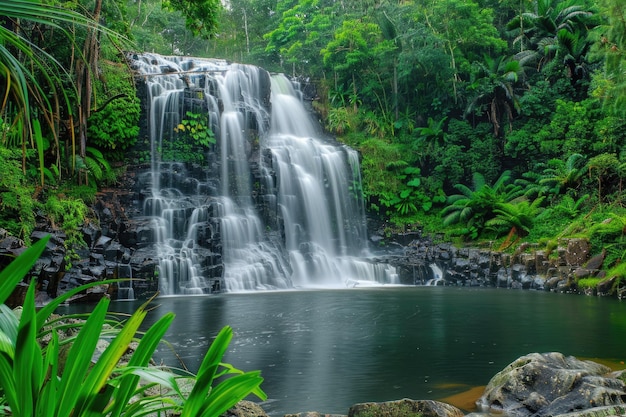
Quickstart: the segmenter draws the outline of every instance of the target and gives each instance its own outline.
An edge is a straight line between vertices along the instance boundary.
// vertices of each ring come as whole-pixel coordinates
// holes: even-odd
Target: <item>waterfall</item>
[[[123,280],[118,283],[118,300],[135,300],[135,295],[133,286],[132,273],[132,269],[130,265],[124,263],[120,263],[117,267],[117,276]]]
[[[432,278],[427,281],[425,285],[430,286],[445,285],[445,282],[443,278],[443,272],[440,267],[436,264],[432,262],[429,266],[432,271],[433,275],[433,278]]]
[[[397,276],[393,267],[370,261],[363,201],[361,194],[359,159],[355,151],[325,136],[306,108],[297,86],[282,74],[272,75],[261,68],[216,60],[143,54],[132,56],[131,63],[145,82],[147,91],[148,129],[151,147],[151,169],[149,175],[149,191],[144,201],[143,211],[154,227],[155,250],[159,260],[159,287],[162,294],[202,294],[217,291],[248,291],[302,287],[324,287],[351,286],[352,282],[375,284],[396,284]],[[180,127],[189,113],[206,115],[204,119],[214,135],[216,144],[200,148],[202,163],[189,165],[165,156],[166,150],[181,147]]]

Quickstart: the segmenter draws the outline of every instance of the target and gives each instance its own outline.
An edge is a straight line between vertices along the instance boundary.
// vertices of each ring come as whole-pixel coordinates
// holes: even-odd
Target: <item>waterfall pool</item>
[[[530,291],[425,286],[421,287],[385,287],[329,290],[295,290],[247,293],[228,293],[206,296],[178,296],[157,298],[146,322],[151,323],[167,311],[176,312],[176,318],[166,336],[177,354],[162,346],[157,358],[172,366],[179,366],[178,357],[192,370],[196,370],[212,339],[223,325],[231,325],[235,334],[225,360],[243,370],[261,370],[269,400],[261,405],[272,416],[309,411],[346,414],[352,404],[370,401],[386,401],[404,398],[421,399],[442,399],[488,383],[489,379],[513,360],[527,353],[556,351],[586,359],[607,360],[618,364],[626,359],[626,304],[618,300]],[[112,302],[111,310],[130,313],[138,306],[137,302]],[[86,306],[61,307],[62,313]]]

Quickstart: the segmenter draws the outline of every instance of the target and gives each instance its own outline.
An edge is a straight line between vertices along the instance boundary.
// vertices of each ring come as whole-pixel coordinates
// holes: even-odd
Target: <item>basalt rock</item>
[[[494,413],[503,413],[511,417],[552,416],[568,413],[576,413],[592,408],[610,406],[621,406],[625,404],[626,398],[625,383],[610,372],[610,368],[600,364],[553,352],[544,354],[534,353],[520,357],[494,376],[488,384],[483,395],[477,402],[479,409]]]

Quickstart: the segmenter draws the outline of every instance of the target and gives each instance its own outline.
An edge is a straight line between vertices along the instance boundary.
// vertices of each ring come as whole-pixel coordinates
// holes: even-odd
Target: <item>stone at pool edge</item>
[[[532,353],[518,358],[493,377],[487,386],[483,395],[477,402],[478,410],[503,413],[510,417],[550,416],[565,415],[581,415],[594,409],[602,409],[608,406],[621,407],[626,404],[626,384],[606,366],[590,361],[585,361],[556,352],[548,353]]]
[[[316,412],[307,412],[292,414],[287,414],[283,417],[407,417],[419,415],[421,417],[463,417],[464,413],[459,409],[451,405],[442,402],[431,400],[414,400],[405,398],[400,400],[381,402],[369,402],[356,404],[350,407],[348,415],[328,414]]]

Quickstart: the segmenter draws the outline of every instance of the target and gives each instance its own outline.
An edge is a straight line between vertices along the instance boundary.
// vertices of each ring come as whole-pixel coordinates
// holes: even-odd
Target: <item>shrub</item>
[[[35,225],[35,211],[36,201],[33,196],[35,193],[35,189],[28,181],[21,169],[21,151],[17,150],[10,150],[0,146],[0,196],[0,227],[4,228],[9,231],[12,235],[20,237],[28,242],[31,233]]]

